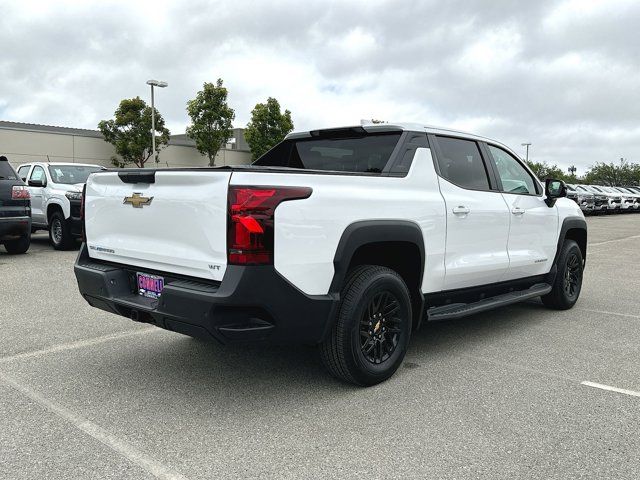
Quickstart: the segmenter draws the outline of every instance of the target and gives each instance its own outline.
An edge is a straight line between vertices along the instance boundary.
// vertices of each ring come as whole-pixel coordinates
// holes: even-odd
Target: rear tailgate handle
[[[518,207],[514,207],[511,209],[511,213],[515,215],[522,215],[525,213],[525,209]]]
[[[141,183],[150,184],[155,183],[155,171],[133,172],[128,171],[126,172],[118,172],[118,176],[123,183],[128,183],[132,184]]]

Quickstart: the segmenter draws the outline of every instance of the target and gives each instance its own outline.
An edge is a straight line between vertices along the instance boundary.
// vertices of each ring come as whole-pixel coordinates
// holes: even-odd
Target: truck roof
[[[18,168],[24,165],[29,165],[52,166],[74,166],[93,167],[104,168],[103,166],[95,164],[76,163],[70,162],[48,162],[36,161],[34,162],[26,162],[20,165]]]
[[[288,134],[285,138],[304,138],[312,136],[318,136],[323,132],[327,132],[339,130],[362,130],[373,133],[375,132],[396,131],[422,132],[434,134],[447,135],[466,138],[483,141],[488,141],[507,147],[502,142],[486,137],[454,129],[416,123],[404,122],[395,122],[393,123],[370,124],[346,126],[335,128],[329,128],[306,131],[298,131]]]

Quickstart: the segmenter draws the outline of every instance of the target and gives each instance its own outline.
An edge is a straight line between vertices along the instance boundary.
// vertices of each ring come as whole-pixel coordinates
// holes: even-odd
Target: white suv
[[[70,163],[35,162],[18,166],[18,174],[27,185],[31,196],[32,222],[32,232],[39,230],[48,230],[51,243],[55,249],[61,250],[71,248],[74,244],[76,239],[81,237],[80,210],[83,186],[89,175],[105,168],[98,165]]]
[[[75,272],[81,294],[94,307],[187,335],[213,338],[221,342],[258,341],[318,344],[324,364],[336,377],[361,385],[373,385],[391,376],[403,360],[412,333],[422,322],[453,319],[540,296],[547,307],[568,310],[579,300],[587,242],[587,226],[579,205],[567,198],[564,182],[550,179],[542,185],[521,159],[503,144],[487,138],[456,131],[423,126],[382,124],[301,132],[290,135],[251,165],[196,169],[130,169],[92,174],[88,179],[84,201],[86,243],[77,258]]]

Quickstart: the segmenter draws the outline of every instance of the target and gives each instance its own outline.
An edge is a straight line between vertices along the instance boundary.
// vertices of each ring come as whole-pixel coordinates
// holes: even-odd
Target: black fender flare
[[[339,295],[345,280],[350,263],[355,253],[359,248],[368,244],[387,242],[403,242],[410,243],[416,246],[420,255],[415,262],[420,262],[419,285],[410,288],[414,302],[414,325],[419,326],[423,314],[424,298],[421,289],[425,266],[425,246],[421,228],[414,222],[402,220],[370,220],[355,222],[349,225],[344,231],[338,244],[334,258],[334,274],[330,288],[330,294]]]
[[[553,265],[556,265],[560,252],[562,246],[566,238],[567,232],[572,229],[576,229],[583,230],[587,233],[587,223],[585,219],[581,217],[574,216],[564,218],[559,234],[556,255],[555,254]],[[586,246],[584,251],[583,259],[586,263]]]
[[[575,216],[565,217],[562,223],[558,237],[556,252],[552,265],[551,270],[548,275],[547,283],[553,284],[557,271],[557,264],[561,249],[566,239],[567,233],[570,230],[575,229],[584,230],[586,236],[587,231],[587,222],[583,217]],[[586,265],[586,243],[583,255],[583,259],[584,265]]]

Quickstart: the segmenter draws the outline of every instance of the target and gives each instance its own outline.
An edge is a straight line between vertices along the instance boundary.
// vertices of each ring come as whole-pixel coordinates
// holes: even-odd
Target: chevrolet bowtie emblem
[[[154,197],[144,197],[139,193],[133,193],[132,196],[124,198],[123,204],[129,204],[136,208],[142,208],[143,206],[150,205]]]

